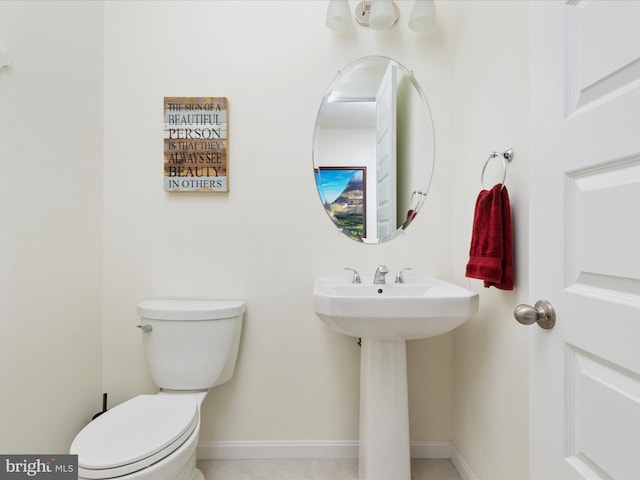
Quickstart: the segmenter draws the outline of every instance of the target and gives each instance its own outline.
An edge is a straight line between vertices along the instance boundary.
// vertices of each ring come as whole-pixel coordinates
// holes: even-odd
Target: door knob
[[[514,310],[514,316],[517,321],[525,325],[530,325],[537,322],[540,327],[544,329],[550,329],[554,327],[556,319],[555,311],[550,303],[545,300],[539,300],[533,307],[525,304],[518,305]]]

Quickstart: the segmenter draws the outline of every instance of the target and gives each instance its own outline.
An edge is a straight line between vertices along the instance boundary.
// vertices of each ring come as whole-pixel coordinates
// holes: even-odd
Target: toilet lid
[[[178,395],[140,395],[115,407],[88,424],[76,437],[71,446],[70,453],[78,455],[78,467],[90,478],[107,478],[114,475],[113,469],[117,470],[119,476],[139,470],[165,457],[179,447],[189,436],[197,426],[199,416],[197,404],[193,397]]]

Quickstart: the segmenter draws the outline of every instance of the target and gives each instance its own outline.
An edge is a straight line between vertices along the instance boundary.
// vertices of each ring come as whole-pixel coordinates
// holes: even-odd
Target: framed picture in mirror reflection
[[[366,167],[323,166],[315,169],[316,184],[322,203],[330,218],[342,232],[353,239],[360,240],[366,237]]]

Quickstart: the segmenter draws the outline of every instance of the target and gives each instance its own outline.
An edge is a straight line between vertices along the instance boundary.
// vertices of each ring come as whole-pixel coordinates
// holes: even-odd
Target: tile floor
[[[225,460],[199,461],[198,466],[203,473],[206,480],[357,480],[357,459],[297,459],[293,460]],[[452,462],[447,459],[412,459],[412,480],[462,480]]]

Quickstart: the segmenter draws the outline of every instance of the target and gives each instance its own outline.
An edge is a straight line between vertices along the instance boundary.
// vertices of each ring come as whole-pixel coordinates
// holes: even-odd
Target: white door
[[[530,165],[531,201],[530,248],[531,302],[546,298],[555,308],[558,322],[552,330],[531,327],[531,479],[601,478],[606,479],[640,479],[640,1],[586,0],[582,1],[531,1],[531,150]]]
[[[376,214],[377,236],[379,240],[384,239],[395,232],[397,227],[396,216],[397,203],[396,186],[396,96],[396,67],[390,64],[382,80],[376,96],[376,157],[377,163],[376,176],[376,200],[377,210]]]

